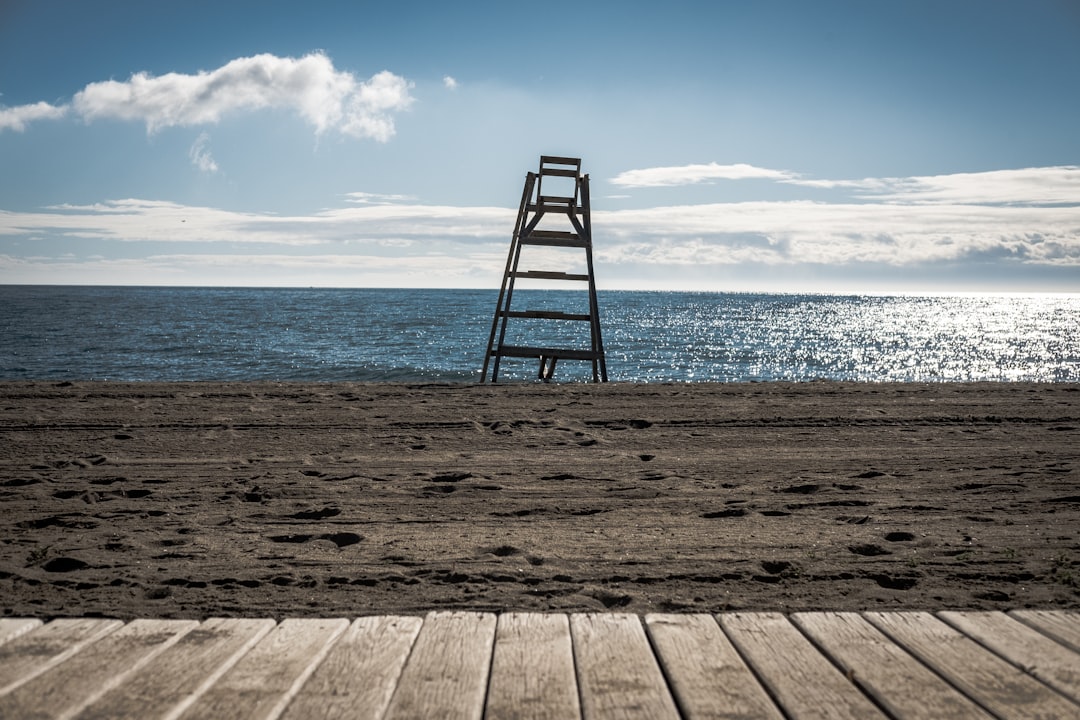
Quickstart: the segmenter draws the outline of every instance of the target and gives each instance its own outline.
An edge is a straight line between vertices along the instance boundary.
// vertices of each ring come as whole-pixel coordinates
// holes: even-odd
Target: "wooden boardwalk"
[[[446,718],[950,718],[1080,718],[1080,613],[1065,611],[1007,612],[730,613],[715,615],[572,614],[435,612],[423,617],[387,616],[346,619],[211,619],[204,621],[138,619],[128,623],[104,619],[0,619],[0,718]]]

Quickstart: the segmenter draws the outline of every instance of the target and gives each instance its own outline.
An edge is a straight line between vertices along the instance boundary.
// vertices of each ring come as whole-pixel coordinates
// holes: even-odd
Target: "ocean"
[[[196,381],[201,380],[478,382],[495,309],[497,290],[292,289],[23,286],[0,286],[0,380]],[[857,295],[599,291],[599,305],[610,380],[630,382],[718,382],[843,380],[915,382],[1004,381],[1080,382],[1080,295]],[[585,346],[587,323],[512,320],[506,342]],[[516,290],[513,309],[560,309],[579,313],[584,292]],[[536,381],[537,361],[503,359],[499,381]],[[585,381],[592,375],[589,362],[560,361],[556,381]]]

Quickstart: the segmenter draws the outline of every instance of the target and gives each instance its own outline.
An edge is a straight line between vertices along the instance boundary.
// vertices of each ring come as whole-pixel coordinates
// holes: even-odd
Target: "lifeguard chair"
[[[491,383],[497,382],[502,358],[534,358],[539,360],[538,377],[546,381],[552,380],[558,360],[578,360],[592,363],[592,382],[608,382],[593,268],[589,182],[589,175],[581,175],[581,159],[541,155],[538,173],[527,173],[519,210],[497,303],[481,374],[481,382],[487,382],[489,366]],[[511,310],[516,280],[565,281],[570,284],[587,283],[588,312],[566,312],[544,309]],[[508,325],[512,319],[547,320],[589,323],[588,346],[560,347],[506,343]],[[524,249],[531,246],[582,249],[585,256],[586,274],[549,270],[519,270]],[[553,185],[564,194],[544,194],[545,178],[550,189]],[[549,222],[539,227],[545,218],[562,224],[561,229],[552,229]]]

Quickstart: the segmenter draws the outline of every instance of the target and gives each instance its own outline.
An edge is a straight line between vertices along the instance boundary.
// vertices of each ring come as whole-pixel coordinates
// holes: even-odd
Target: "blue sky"
[[[828,291],[1080,291],[1080,4],[1072,0],[649,2],[268,2],[143,2],[0,0],[0,283],[421,287],[498,287],[525,175],[544,153],[580,157],[591,179],[597,280],[601,288]],[[543,259],[563,269],[577,257]]]

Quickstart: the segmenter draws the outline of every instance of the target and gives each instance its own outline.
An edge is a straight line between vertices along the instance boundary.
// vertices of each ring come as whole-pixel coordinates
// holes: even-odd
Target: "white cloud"
[[[457,80],[451,76],[447,75],[448,76],[444,76],[443,81],[444,87],[450,90],[455,90],[458,88],[459,84]]]
[[[723,165],[713,162],[706,164],[693,164],[689,165],[638,169],[623,172],[611,179],[610,183],[624,187],[660,187],[696,184],[721,179],[727,180],[766,179],[782,181],[798,177],[794,174],[786,171],[766,169],[742,163]]]
[[[313,53],[300,58],[286,58],[265,54],[232,60],[218,69],[191,74],[173,73],[157,76],[137,72],[126,81],[111,80],[89,84],[74,96],[70,108],[84,120],[113,119],[143,122],[151,133],[167,127],[215,124],[228,114],[275,108],[291,109],[299,113],[319,134],[332,130],[358,138],[369,138],[385,143],[395,134],[394,114],[410,108],[412,82],[385,70],[361,81],[351,73],[337,70],[325,54]],[[68,107],[41,103],[0,110],[0,129],[22,130],[29,121],[59,117],[68,111]]]
[[[901,178],[870,179],[848,185],[864,195],[891,202],[938,204],[1025,204],[1042,205],[1065,204],[1080,205],[1080,166],[1056,166],[983,172]]]
[[[239,212],[160,201],[126,199],[91,205],[64,205],[48,208],[46,212],[13,212],[0,210],[0,237],[38,237],[44,235],[90,241],[272,244],[299,247],[339,243],[396,240],[411,238],[443,238],[474,244],[497,238],[509,238],[513,228],[514,211],[502,208],[388,204],[373,204],[331,209],[310,215],[294,216]]]
[[[869,178],[854,180],[812,179],[790,171],[762,168],[746,164],[721,165],[710,163],[638,169],[621,173],[610,181],[622,187],[655,187],[697,184],[719,179],[733,180],[766,179],[785,184],[820,189],[853,191],[856,197],[891,203],[930,204],[1015,204],[1046,205],[1065,204],[1080,205],[1080,166],[1057,166],[929,176]]]
[[[936,205],[919,206],[882,203],[822,203],[801,201],[727,203],[594,213],[593,225],[622,241],[597,246],[598,258],[616,261],[626,253],[658,263],[681,264],[688,246],[699,250],[688,263],[729,264],[748,260],[776,265],[813,264],[852,265],[871,262],[900,267],[939,262],[957,262],[976,256],[994,255],[1027,264],[1066,265],[1080,268],[1080,207],[1039,208],[998,206]]]
[[[390,204],[410,201],[417,199],[413,196],[398,194],[390,194],[374,193],[358,191],[356,192],[347,193],[346,197],[349,202],[360,204]]]
[[[55,106],[45,102],[8,108],[0,108],[0,131],[11,130],[23,133],[28,123],[40,120],[57,119],[64,116],[67,111],[67,106]]]
[[[203,132],[198,137],[189,150],[189,157],[192,163],[201,171],[205,173],[214,173],[218,172],[219,168],[210,151],[207,147],[210,139],[208,133]]]
[[[17,257],[0,253],[0,278],[17,278],[19,283],[50,284],[186,285],[344,287],[452,287],[486,285],[500,272],[504,259],[493,255],[480,260],[442,253],[406,258],[364,254],[324,254],[309,256],[282,254],[165,254],[136,258]]]

